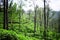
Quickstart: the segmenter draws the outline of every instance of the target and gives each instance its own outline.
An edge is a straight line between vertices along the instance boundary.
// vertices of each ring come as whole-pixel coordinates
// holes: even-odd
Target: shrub
[[[7,30],[1,29],[0,30],[0,40],[18,40],[17,34],[15,32]]]
[[[33,37],[29,37],[24,35],[20,33],[19,35],[18,33],[19,40],[39,40],[37,38]]]
[[[0,40],[39,40],[33,37],[31,37],[25,36],[25,35],[20,33],[18,34],[15,32],[11,30],[8,30],[0,29]]]

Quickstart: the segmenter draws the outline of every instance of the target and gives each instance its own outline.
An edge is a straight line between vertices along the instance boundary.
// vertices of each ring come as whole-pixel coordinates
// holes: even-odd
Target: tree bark
[[[35,9],[34,13],[35,11],[34,22],[34,35],[35,37],[36,27],[36,7]]]
[[[8,31],[8,0],[4,0],[4,25],[3,29],[7,29]]]
[[[45,5],[46,0],[44,0],[44,33],[43,31],[44,36],[44,40],[47,40],[46,35],[47,30],[46,32],[47,25],[46,27],[46,3]]]

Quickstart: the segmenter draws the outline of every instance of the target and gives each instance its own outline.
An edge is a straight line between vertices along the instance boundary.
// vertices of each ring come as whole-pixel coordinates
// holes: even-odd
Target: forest
[[[38,0],[30,0],[30,1],[29,0],[17,0],[17,1],[16,0],[0,0],[0,40],[60,40],[60,11],[55,11],[55,10],[51,9],[49,2],[50,3],[50,0],[41,0],[43,2],[41,3],[43,5],[43,7],[39,7],[40,4],[39,5],[38,4],[36,4],[36,1],[38,1]],[[29,7],[33,6],[32,10],[27,7],[29,5]],[[32,1],[33,5],[32,4],[31,5],[29,3],[31,3]],[[26,6],[26,4],[25,3],[27,3],[28,5]],[[28,4],[27,1],[29,1]],[[23,7],[26,6],[26,8]],[[14,1],[16,1],[15,3]],[[16,2],[18,2],[16,3]],[[39,0],[40,1],[40,0]],[[43,4],[42,3],[43,3]],[[28,10],[29,9],[29,10]]]

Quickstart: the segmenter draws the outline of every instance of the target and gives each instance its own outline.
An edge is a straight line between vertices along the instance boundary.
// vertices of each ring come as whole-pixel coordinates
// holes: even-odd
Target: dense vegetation
[[[60,28],[59,30],[60,26],[59,28],[60,22],[60,17],[57,15],[60,15],[59,13],[60,13],[59,11],[53,11],[53,10],[49,8],[49,4],[45,5],[47,7],[45,8],[46,7],[42,8],[40,6],[40,8],[36,6],[34,9],[34,11],[28,10],[30,11],[26,12],[22,9],[22,4],[19,5],[17,9],[17,5],[15,2],[14,5],[12,0],[8,6],[8,30],[2,28],[5,26],[3,26],[4,24],[4,19],[3,21],[4,17],[4,11],[1,11],[0,9],[0,40],[60,40],[60,30],[59,32]],[[46,11],[47,9],[47,13]],[[44,2],[45,4],[45,1]]]

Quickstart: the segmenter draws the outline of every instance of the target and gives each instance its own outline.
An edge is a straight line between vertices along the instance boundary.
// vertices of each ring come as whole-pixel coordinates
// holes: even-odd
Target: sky
[[[53,10],[58,11],[60,10],[60,0],[51,0],[50,6]]]
[[[30,10],[34,10],[35,5],[38,5],[39,7],[43,7],[43,5],[44,5],[42,0],[36,0],[38,1],[32,0],[30,0],[26,1],[22,0],[25,5],[24,7],[23,5],[23,9],[26,11]],[[50,8],[56,11],[59,11],[60,9],[60,0],[48,0],[50,1],[49,4]],[[18,1],[16,0],[13,1],[16,2],[18,5],[19,1],[19,0]],[[32,3],[32,1],[33,1],[33,2]]]

